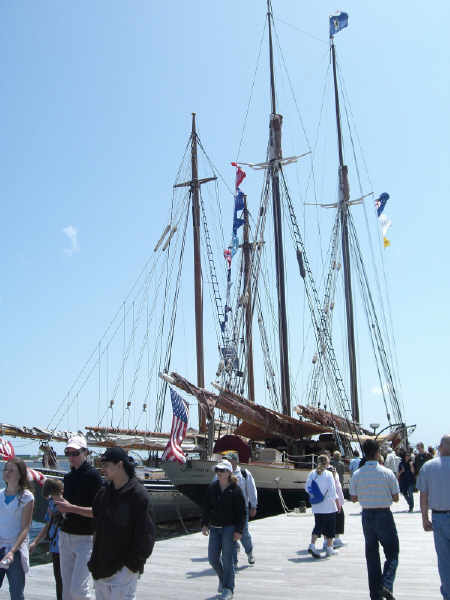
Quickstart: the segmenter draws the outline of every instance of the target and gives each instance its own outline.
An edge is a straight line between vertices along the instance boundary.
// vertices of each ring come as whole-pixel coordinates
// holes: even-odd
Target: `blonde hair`
[[[316,470],[319,475],[326,469],[327,465],[329,462],[329,457],[326,455],[320,455],[318,458],[317,467],[316,465]]]
[[[339,460],[341,459],[341,453],[339,451],[335,451],[333,454],[334,459]]]

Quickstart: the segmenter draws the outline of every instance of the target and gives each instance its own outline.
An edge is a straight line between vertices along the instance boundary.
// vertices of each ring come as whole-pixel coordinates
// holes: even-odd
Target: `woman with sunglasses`
[[[223,599],[229,600],[233,598],[235,574],[233,559],[233,555],[237,541],[241,539],[246,520],[246,509],[244,496],[237,479],[233,474],[231,463],[227,460],[221,460],[213,469],[217,476],[217,480],[210,484],[206,492],[202,522],[202,534],[209,537],[208,557],[210,564],[216,572],[219,578],[219,584],[218,591]]]
[[[102,485],[101,475],[86,461],[88,453],[86,440],[79,435],[68,440],[65,450],[65,455],[69,461],[72,470],[64,476],[64,500],[56,503],[58,510],[67,515],[67,520],[61,527],[59,537],[60,564],[63,587],[63,600],[74,600],[91,599],[89,587],[89,573],[87,565],[92,552],[93,542],[93,521],[92,506],[94,498]]]
[[[34,496],[27,475],[27,467],[22,459],[14,458],[5,463],[3,477],[7,487],[0,492],[0,588],[6,575],[8,579],[11,600],[20,600],[24,599],[25,576],[29,569],[28,534],[32,519],[34,503]]]
[[[400,490],[409,504],[409,512],[413,512],[414,508],[414,501],[413,494],[415,486],[415,470],[413,461],[411,459],[411,451],[405,452],[399,465],[398,476]]]

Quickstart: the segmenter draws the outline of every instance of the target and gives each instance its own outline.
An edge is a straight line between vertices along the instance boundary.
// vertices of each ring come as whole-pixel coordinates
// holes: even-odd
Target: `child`
[[[59,542],[59,526],[65,516],[60,513],[54,502],[63,500],[63,484],[61,480],[51,478],[47,478],[44,483],[42,491],[42,496],[49,499],[49,506],[45,518],[46,523],[33,542],[30,543],[29,550],[30,554],[34,551],[36,547],[49,533],[50,547],[50,551],[52,555],[53,568],[56,585],[56,590],[57,600],[62,600],[62,580],[60,570],[60,562],[58,540]]]

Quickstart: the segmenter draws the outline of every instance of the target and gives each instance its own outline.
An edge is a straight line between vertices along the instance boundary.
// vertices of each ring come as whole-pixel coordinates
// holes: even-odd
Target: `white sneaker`
[[[327,556],[338,555],[339,553],[339,551],[332,548],[328,548],[327,546],[326,555]]]
[[[333,548],[337,548],[344,547],[348,546],[348,542],[345,542],[339,538],[335,538],[333,542]]]
[[[222,593],[223,589],[223,584],[224,583],[220,582],[219,581],[218,590],[217,589],[218,593]]]
[[[248,562],[250,565],[254,565],[255,563],[255,558],[252,551],[247,555],[248,561]]]
[[[315,558],[319,558],[320,559],[321,557],[315,546],[316,545],[310,544],[308,548],[308,552]]]
[[[323,549],[326,550],[327,548],[327,541],[328,540],[324,539],[323,544]]]
[[[228,588],[224,588],[221,596],[222,600],[232,600],[233,596],[233,592],[229,589]]]

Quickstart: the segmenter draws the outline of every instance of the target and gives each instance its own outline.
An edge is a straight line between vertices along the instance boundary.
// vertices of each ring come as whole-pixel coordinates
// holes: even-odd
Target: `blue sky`
[[[0,114],[2,203],[0,229],[0,376],[1,422],[46,427],[146,263],[161,232],[175,177],[190,133],[192,111],[197,113],[200,138],[217,169],[233,187],[232,159],[254,162],[264,160],[270,111],[267,67],[267,35],[262,42],[266,8],[265,0],[244,2],[184,1],[51,1],[32,3],[18,0],[0,5]],[[447,2],[430,1],[425,11],[420,3],[392,2],[363,3],[350,0],[338,7],[349,14],[349,27],[336,36],[338,58],[374,193],[388,192],[391,197],[385,211],[394,224],[388,235],[392,245],[383,253],[406,420],[419,426],[412,440],[435,444],[447,429],[449,374],[447,369],[449,329],[445,316],[448,293],[448,203],[449,105]],[[328,17],[338,6],[321,0],[314,3],[274,0],[275,28],[284,58],[276,61],[280,111],[284,116],[284,155],[304,153],[316,137],[328,61]],[[77,409],[75,428],[95,424],[98,411],[87,398]],[[323,157],[336,162],[323,175],[335,188],[337,168],[335,145]],[[370,404],[363,412],[370,422],[377,418],[376,395],[365,392]],[[292,171],[294,184],[305,191],[306,167]],[[248,173],[247,193],[261,184],[260,176]],[[316,184],[317,199],[333,202],[322,184]],[[332,141],[336,130],[330,117],[322,123]],[[313,228],[306,235],[308,244],[317,245]],[[309,141],[298,123],[297,106]],[[282,73],[284,59],[291,82]],[[170,427],[170,409],[166,418],[166,430]],[[291,100],[290,83],[298,103]]]

